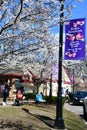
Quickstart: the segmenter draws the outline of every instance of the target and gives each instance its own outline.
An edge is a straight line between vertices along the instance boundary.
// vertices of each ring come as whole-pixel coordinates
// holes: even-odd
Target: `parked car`
[[[87,92],[85,91],[78,91],[74,93],[73,96],[73,104],[83,104],[85,96],[86,98],[87,96]]]
[[[83,107],[83,111],[84,117],[87,121],[87,97],[84,98]]]

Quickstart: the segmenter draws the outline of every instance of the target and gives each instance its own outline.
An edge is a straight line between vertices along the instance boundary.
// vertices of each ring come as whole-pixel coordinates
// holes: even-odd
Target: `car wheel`
[[[84,119],[87,120],[87,114],[85,109],[85,105],[83,103],[83,111]]]

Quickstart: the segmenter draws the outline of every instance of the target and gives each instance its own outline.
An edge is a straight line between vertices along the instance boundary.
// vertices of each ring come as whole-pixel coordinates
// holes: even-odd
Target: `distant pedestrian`
[[[39,93],[42,95],[43,99],[44,97],[44,96],[42,92]]]
[[[22,83],[24,82],[21,80],[19,85],[16,89],[16,98],[14,102],[14,106],[15,105],[19,106],[20,105],[20,101],[19,103],[20,99],[22,101],[24,95],[25,89],[24,91],[24,87]]]
[[[69,92],[68,88],[67,90],[66,88],[66,96],[68,96]]]
[[[3,100],[2,105],[5,106],[6,104],[7,97],[9,96],[10,87],[9,86],[9,82],[7,78],[5,81],[5,86],[3,92]]]

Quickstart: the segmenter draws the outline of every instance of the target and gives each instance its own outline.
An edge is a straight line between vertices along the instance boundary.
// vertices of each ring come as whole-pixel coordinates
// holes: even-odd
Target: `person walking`
[[[9,96],[9,93],[10,89],[8,79],[5,80],[5,85],[3,93],[3,100],[2,105],[5,106],[7,105],[6,101],[8,96]]]

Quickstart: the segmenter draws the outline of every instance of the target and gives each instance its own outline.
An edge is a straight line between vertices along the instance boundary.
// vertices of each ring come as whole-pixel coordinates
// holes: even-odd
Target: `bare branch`
[[[23,0],[20,0],[21,5],[20,10],[18,14],[15,19],[14,24],[15,24],[22,11],[23,4]]]

